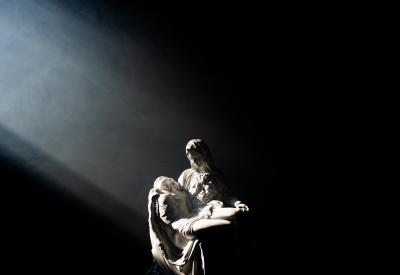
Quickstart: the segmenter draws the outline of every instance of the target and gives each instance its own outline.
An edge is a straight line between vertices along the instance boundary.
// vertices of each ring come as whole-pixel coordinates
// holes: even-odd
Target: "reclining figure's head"
[[[154,183],[154,187],[163,191],[173,192],[180,191],[181,189],[178,182],[171,178],[163,176],[161,176],[157,178]]]

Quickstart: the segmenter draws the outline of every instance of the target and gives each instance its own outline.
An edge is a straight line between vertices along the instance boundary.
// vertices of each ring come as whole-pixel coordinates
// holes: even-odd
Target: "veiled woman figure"
[[[221,172],[215,168],[211,153],[206,143],[200,139],[191,139],[186,146],[186,155],[190,163],[191,167],[183,171],[178,180],[179,184],[189,193],[190,199],[195,209],[201,209],[208,203],[213,200],[220,200],[224,205],[233,206],[244,212],[249,210],[248,206],[242,203],[238,200],[230,196],[228,189],[225,183],[225,180]]]

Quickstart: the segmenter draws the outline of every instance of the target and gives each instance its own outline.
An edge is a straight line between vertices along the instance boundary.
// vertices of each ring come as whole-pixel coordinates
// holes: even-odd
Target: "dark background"
[[[2,235],[7,262],[15,269],[27,268],[32,272],[55,274],[64,270],[95,273],[106,270],[115,274],[143,274],[151,265],[150,243],[146,223],[147,192],[156,176],[165,174],[176,178],[188,164],[184,155],[185,144],[190,138],[201,137],[209,144],[217,166],[226,173],[232,192],[250,206],[250,212],[239,219],[238,238],[232,250],[222,248],[221,262],[234,263],[236,274],[277,274],[300,269],[313,260],[307,258],[298,243],[302,226],[297,220],[289,186],[297,180],[300,160],[299,147],[303,146],[307,97],[303,93],[308,64],[303,61],[310,49],[304,44],[307,37],[302,16],[295,7],[285,5],[204,1],[194,3],[163,1],[53,1],[57,7],[102,26],[109,30],[133,38],[138,35],[150,45],[156,68],[158,58],[163,60],[163,67],[156,72],[143,68],[144,85],[149,91],[148,99],[140,107],[153,131],[142,131],[120,125],[117,107],[110,130],[129,137],[122,144],[110,141],[108,150],[124,150],[121,146],[133,146],[141,148],[140,154],[113,165],[126,167],[122,172],[135,185],[125,194],[135,200],[136,212],[104,198],[122,218],[130,219],[129,226],[119,223],[77,198],[67,191],[52,184],[54,173],[65,182],[73,182],[86,186],[91,184],[8,130],[1,128],[0,133],[4,145],[0,149],[2,193],[2,226],[5,231]],[[53,178],[33,168],[27,160],[13,154],[12,145],[34,155],[33,160],[45,163],[47,171],[53,171]],[[125,86],[115,95],[122,101],[132,99],[129,87]],[[102,178],[111,182],[115,175],[101,169]],[[122,75],[130,73],[128,67],[117,67]],[[176,119],[173,109],[178,109],[183,119]],[[116,50],[109,55],[123,59]],[[141,232],[136,235],[129,231],[133,228]],[[143,183],[139,188],[134,181]]]

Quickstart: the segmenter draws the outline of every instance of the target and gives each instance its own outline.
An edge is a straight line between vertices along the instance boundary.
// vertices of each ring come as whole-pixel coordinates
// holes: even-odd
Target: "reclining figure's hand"
[[[238,202],[234,202],[236,203],[234,204],[236,208],[238,211],[239,212],[245,212],[249,211],[249,207],[245,204],[240,201],[236,201]]]

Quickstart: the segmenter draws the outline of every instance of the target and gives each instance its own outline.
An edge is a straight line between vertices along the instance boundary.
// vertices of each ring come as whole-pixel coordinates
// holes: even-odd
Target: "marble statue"
[[[221,172],[215,168],[211,154],[209,149],[205,142],[200,139],[191,139],[186,146],[186,155],[190,163],[191,167],[183,171],[178,180],[178,181],[182,187],[189,192],[189,195],[195,207],[200,208],[212,200],[219,200],[224,204],[233,206],[239,210],[244,212],[249,210],[248,206],[230,196],[228,189],[225,183],[225,180]]]
[[[186,154],[192,167],[183,171],[177,183],[174,179],[162,176],[156,179],[148,197],[149,227],[153,258],[165,274],[192,275],[205,274],[204,252],[202,248],[202,241],[198,233],[207,228],[230,225],[238,212],[245,212],[249,210],[248,206],[230,197],[221,173],[214,166],[210,152],[206,144],[200,139],[190,140],[186,147]]]

